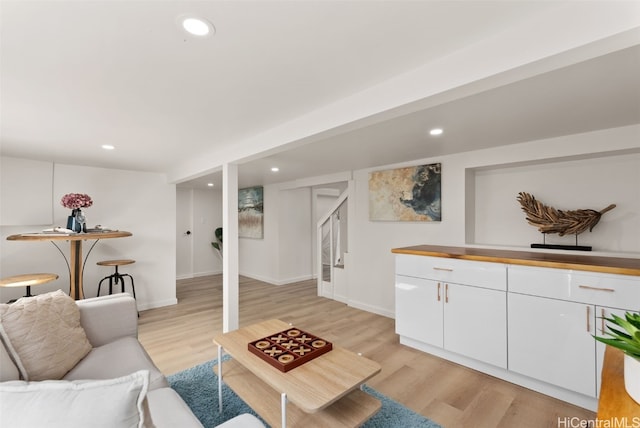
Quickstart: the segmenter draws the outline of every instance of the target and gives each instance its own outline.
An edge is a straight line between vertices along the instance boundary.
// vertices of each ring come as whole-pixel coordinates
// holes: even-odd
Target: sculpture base
[[[531,244],[531,248],[557,249],[563,250],[586,251],[592,251],[592,246],[568,245],[564,245],[542,244]]]

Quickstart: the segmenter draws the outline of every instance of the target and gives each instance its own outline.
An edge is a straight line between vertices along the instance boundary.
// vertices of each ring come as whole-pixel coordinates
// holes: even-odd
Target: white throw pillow
[[[21,299],[11,304],[0,304],[0,337],[25,381],[60,379],[93,349],[80,323],[80,313],[75,301],[59,289],[58,291]]]
[[[145,408],[150,373],[145,369],[129,375],[109,380],[87,381],[59,381],[55,380],[36,382],[14,381],[0,383],[0,427],[25,428],[41,427],[54,428],[86,427],[99,428],[139,428],[153,426]]]

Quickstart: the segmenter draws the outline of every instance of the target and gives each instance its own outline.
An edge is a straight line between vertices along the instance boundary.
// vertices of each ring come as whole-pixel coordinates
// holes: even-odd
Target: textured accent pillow
[[[60,379],[93,349],[80,323],[80,313],[75,301],[61,291],[61,290],[27,298],[22,298],[11,304],[0,304],[0,336],[23,379],[28,381]]]
[[[93,381],[60,381],[54,380],[38,382],[13,381],[0,383],[0,426],[18,428],[46,427],[51,428],[83,427],[102,428],[140,428],[153,426],[146,410],[146,394],[148,389],[149,375],[148,370],[143,370],[116,379]]]
[[[0,339],[0,382],[7,381],[16,380],[20,379],[20,376],[18,370],[13,361],[2,344]]]

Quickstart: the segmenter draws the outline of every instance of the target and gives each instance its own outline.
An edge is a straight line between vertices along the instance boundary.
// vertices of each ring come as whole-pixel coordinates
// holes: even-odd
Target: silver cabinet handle
[[[586,313],[587,317],[587,332],[590,332],[590,306],[587,306],[586,309],[587,309]]]
[[[445,303],[448,303],[448,284],[445,284]]]
[[[599,291],[611,292],[615,292],[615,289],[607,288],[603,288],[590,286],[584,285],[579,285],[578,287],[582,289],[585,289]]]
[[[439,281],[437,284],[437,301],[441,301],[441,284]]]
[[[450,268],[434,267],[433,266],[433,270],[435,270],[451,272],[454,270]]]
[[[604,334],[605,330],[605,309],[603,308],[601,308],[601,333]]]

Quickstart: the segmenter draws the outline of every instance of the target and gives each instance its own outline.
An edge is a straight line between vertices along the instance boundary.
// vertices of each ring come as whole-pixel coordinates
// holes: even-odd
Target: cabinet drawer
[[[566,300],[575,302],[636,310],[640,309],[640,277],[596,273],[562,269],[516,266],[508,266],[508,276],[509,292]]]
[[[396,274],[401,275],[427,279],[449,283],[454,283],[506,291],[507,272],[506,265],[500,263],[480,262],[445,258],[409,255],[396,255]]]
[[[636,311],[640,310],[640,277],[582,272],[576,273],[575,270],[571,277],[571,288],[572,298],[578,301],[599,305]]]

